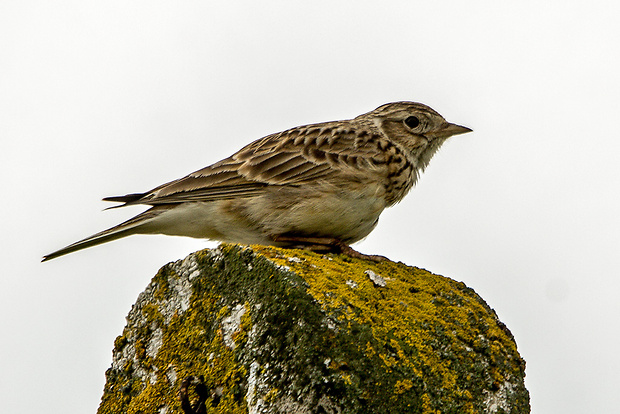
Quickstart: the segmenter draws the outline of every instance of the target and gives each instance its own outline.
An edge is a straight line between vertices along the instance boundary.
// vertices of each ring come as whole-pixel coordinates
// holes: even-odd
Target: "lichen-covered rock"
[[[376,263],[340,256],[256,246],[221,245],[218,249],[201,251],[162,268],[136,302],[127,319],[127,327],[115,343],[112,366],[106,373],[107,381],[99,410],[99,414],[204,412],[209,413],[529,413],[529,395],[524,386],[524,361],[520,358],[513,337],[485,302],[464,284],[420,269],[389,261]],[[178,396],[181,387],[186,398],[183,408]],[[194,400],[192,409],[187,400]]]

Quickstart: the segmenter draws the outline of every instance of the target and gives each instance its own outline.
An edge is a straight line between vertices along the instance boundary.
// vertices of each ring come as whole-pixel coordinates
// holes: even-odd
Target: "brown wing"
[[[153,205],[195,201],[208,201],[262,194],[265,186],[284,185],[297,186],[339,175],[365,180],[369,169],[375,171],[371,176],[388,176],[386,159],[390,154],[384,150],[389,144],[371,125],[355,126],[349,121],[342,121],[304,126],[268,136],[248,145],[230,157],[175,181],[162,185],[147,193],[107,198],[111,201],[123,201],[129,204],[148,204]]]

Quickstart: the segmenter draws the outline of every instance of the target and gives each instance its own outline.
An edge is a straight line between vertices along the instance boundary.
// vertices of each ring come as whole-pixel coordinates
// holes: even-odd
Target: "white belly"
[[[310,237],[325,237],[336,238],[347,243],[353,243],[366,237],[376,225],[379,215],[385,207],[382,197],[376,196],[380,189],[369,186],[361,193],[311,190],[307,188],[289,187],[272,189],[259,196],[229,200],[185,203],[163,213],[152,221],[148,227],[148,232],[178,235],[247,244],[273,244],[273,237],[279,235],[292,235]]]

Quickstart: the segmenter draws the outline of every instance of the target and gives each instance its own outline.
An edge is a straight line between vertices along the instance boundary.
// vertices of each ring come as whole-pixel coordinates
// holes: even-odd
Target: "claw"
[[[353,258],[378,262],[390,260],[384,256],[376,255],[367,255],[359,252],[340,240],[335,238],[321,237],[309,237],[287,236],[282,235],[273,237],[275,242],[290,244],[290,248],[299,248],[313,251],[319,253],[331,253],[342,254]]]

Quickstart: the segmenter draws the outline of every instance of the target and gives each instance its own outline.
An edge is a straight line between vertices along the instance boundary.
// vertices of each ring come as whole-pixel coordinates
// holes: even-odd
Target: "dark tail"
[[[159,209],[150,209],[140,214],[129,220],[111,228],[98,233],[79,241],[65,247],[52,253],[45,255],[42,260],[43,262],[83,249],[94,246],[131,235],[141,233],[140,228],[163,210]]]
[[[119,205],[106,208],[106,209],[112,209],[122,207],[133,204],[137,204],[138,201],[149,193],[135,193],[133,194],[129,194],[122,196],[115,196],[103,198],[103,201],[117,202],[124,203],[124,204]]]

